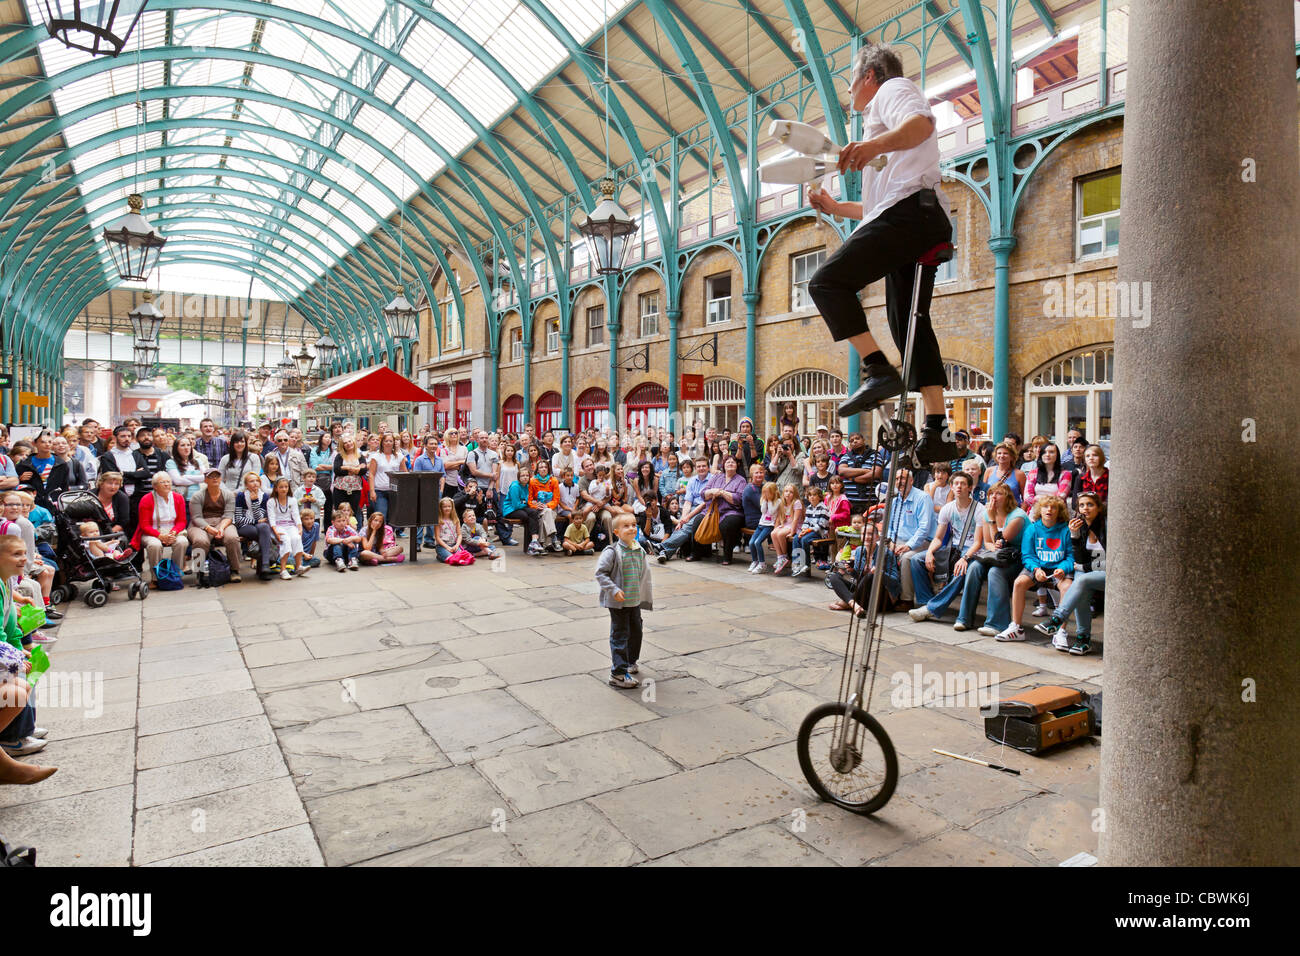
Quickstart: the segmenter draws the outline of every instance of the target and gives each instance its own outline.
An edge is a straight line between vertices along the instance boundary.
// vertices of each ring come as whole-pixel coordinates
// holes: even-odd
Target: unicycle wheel
[[[859,708],[848,709],[843,702],[823,704],[812,710],[803,721],[797,738],[797,752],[800,765],[805,777],[819,797],[844,809],[863,815],[872,814],[886,805],[895,789],[898,775],[897,757],[890,738],[876,719]],[[849,720],[848,733],[844,733],[844,720]]]
[[[892,420],[886,424],[881,425],[878,431],[878,445],[891,452],[898,452],[915,445],[917,440],[917,432],[915,427],[911,422],[900,420]]]

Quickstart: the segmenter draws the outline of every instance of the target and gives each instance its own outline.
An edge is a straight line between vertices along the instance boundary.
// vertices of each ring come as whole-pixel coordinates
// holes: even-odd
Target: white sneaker
[[[968,625],[963,622],[959,620],[954,623],[953,628],[954,631],[962,632],[968,630]]]
[[[911,609],[908,613],[911,619],[917,622],[923,622],[932,618],[931,614],[926,606],[922,605]]]
[[[757,562],[751,562],[747,570],[748,573],[753,574],[757,573]]]
[[[981,635],[986,636],[995,636],[999,633],[997,629],[987,625],[985,625],[978,628],[977,632]]]
[[[283,580],[290,580],[293,576],[291,572],[288,568],[283,568],[280,573],[280,578]]]
[[[48,741],[32,736],[28,736],[18,743],[14,744],[6,743],[2,745],[5,752],[11,757],[24,756],[39,752],[45,748]]]
[[[765,562],[758,562],[755,569],[755,573],[760,575],[768,572],[768,567]]]
[[[1064,652],[1069,652],[1070,648],[1070,640],[1065,628],[1061,627],[1055,631],[1052,640],[1053,647]]]
[[[1002,642],[1023,642],[1026,638],[1025,632],[1018,624],[1012,624],[995,636],[995,640]]]
[[[339,572],[346,572],[346,567],[345,563],[342,558],[339,558],[334,561],[335,566]]]
[[[1040,604],[1037,604],[1032,614],[1033,617],[1046,617],[1050,615],[1050,610],[1046,604]]]

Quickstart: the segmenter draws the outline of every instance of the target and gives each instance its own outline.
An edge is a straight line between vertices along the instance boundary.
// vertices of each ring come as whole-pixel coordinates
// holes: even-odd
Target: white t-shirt
[[[403,461],[403,457],[399,455],[387,455],[375,452],[370,458],[377,463],[374,485],[374,491],[391,491],[391,484],[389,476],[392,472],[399,471]]]
[[[287,499],[285,506],[281,506],[276,498],[268,499],[267,507],[268,517],[272,526],[277,527],[287,527],[296,526],[300,519],[300,509],[296,499],[291,494]]]
[[[955,498],[941,508],[938,519],[938,525],[947,525],[951,530],[950,546],[968,549],[973,543],[976,532],[980,524],[986,520],[984,506],[974,501],[964,510],[959,510]],[[965,537],[960,543],[956,539],[961,533],[969,518],[969,527]],[[972,505],[975,509],[974,517],[969,516],[968,511]]]
[[[935,188],[945,215],[949,215],[949,203],[940,190],[939,152],[936,122],[927,139],[915,148],[889,153],[886,167],[878,171],[868,166],[862,172],[863,215],[859,230],[894,204],[924,188]],[[935,119],[924,95],[913,82],[901,76],[888,80],[880,86],[864,114],[864,139],[871,139],[896,128],[912,115],[921,115]]]

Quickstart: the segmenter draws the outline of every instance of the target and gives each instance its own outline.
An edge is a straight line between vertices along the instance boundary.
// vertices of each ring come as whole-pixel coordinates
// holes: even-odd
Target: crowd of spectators
[[[748,551],[748,573],[807,578],[820,569],[838,599],[830,608],[861,613],[875,573],[882,574],[882,611],[908,611],[916,621],[939,619],[957,602],[956,630],[975,629],[1000,641],[1025,640],[1021,619],[1033,592],[1035,627],[1063,651],[1089,653],[1091,620],[1104,592],[1108,469],[1105,451],[1072,429],[1063,448],[1041,435],[1024,444],[1015,433],[974,448],[966,432],[956,432],[957,457],[923,471],[898,468],[889,528],[882,527],[890,452],[823,425],[804,435],[789,408],[774,433],[761,437],[747,417],[732,431],[699,425],[678,436],[661,427],[615,434],[606,429],[567,434],[422,427],[414,433],[339,421],[310,438],[297,428],[220,428],[207,418],[195,429],[151,428],[134,419],[106,429],[93,421],[15,442],[0,428],[0,553],[17,562],[4,583],[4,622],[12,672],[38,643],[53,643],[62,615],[51,599],[61,562],[52,526],[62,493],[80,490],[94,497],[103,513],[77,528],[94,557],[135,563],[157,588],[159,570],[169,562],[194,585],[302,576],[323,562],[340,572],[403,562],[406,533],[448,565],[495,559],[517,545],[529,556],[594,554],[615,542],[615,521],[631,515],[641,547],[660,562],[715,560],[730,566],[738,549]],[[389,522],[395,473],[434,472],[440,480],[438,520],[423,528],[394,528]],[[8,714],[0,739],[9,757],[35,751],[45,742],[26,705]],[[44,625],[23,635],[14,623],[26,603],[45,609]],[[878,566],[875,544],[883,534],[889,541],[883,568]],[[987,611],[981,625],[975,615],[987,581]],[[1072,640],[1065,629],[1071,615],[1077,626]]]

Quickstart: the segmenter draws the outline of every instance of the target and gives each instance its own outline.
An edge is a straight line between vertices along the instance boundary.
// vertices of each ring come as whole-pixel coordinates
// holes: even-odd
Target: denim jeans
[[[354,551],[352,546],[344,543],[335,543],[327,546],[325,553],[326,560],[331,563],[341,559],[346,563],[351,558],[354,556]]]
[[[639,606],[621,608],[609,608],[611,619],[610,629],[611,667],[611,675],[626,675],[628,667],[637,663],[640,655],[642,642],[642,625],[641,610]]]
[[[34,704],[29,700],[24,708],[0,734],[0,741],[11,744],[19,744],[35,730],[36,724]]]
[[[1090,636],[1091,631],[1092,613],[1090,602],[1092,594],[1105,589],[1105,570],[1078,573],[1054,615],[1064,621],[1073,610],[1077,626],[1077,636]]]
[[[938,594],[934,594],[931,579],[924,563],[926,554],[922,553],[913,557],[912,577],[915,595],[915,602],[918,606],[924,604],[934,618],[940,618],[946,613],[952,602],[957,596],[963,593],[966,575],[951,575],[948,581],[940,590]]]
[[[385,522],[386,524],[390,505],[390,492],[377,490],[375,493],[375,500],[373,506],[373,510],[377,510],[385,516]]]
[[[771,525],[760,525],[751,536],[749,544],[749,550],[753,561],[757,563],[763,563],[765,559],[763,544],[771,535],[773,528]]]
[[[958,619],[969,625],[973,623],[981,590],[987,577],[989,585],[986,626],[1004,630],[1010,623],[1010,597],[1015,576],[1019,574],[1020,568],[1018,564],[1003,568],[988,568],[978,562],[971,562],[966,573]]]
[[[434,548],[435,546],[438,561],[444,564],[453,552],[440,543],[435,543]]]
[[[705,512],[701,511],[687,522],[678,526],[677,530],[663,542],[663,553],[671,557],[681,548],[691,542],[695,531]]]

